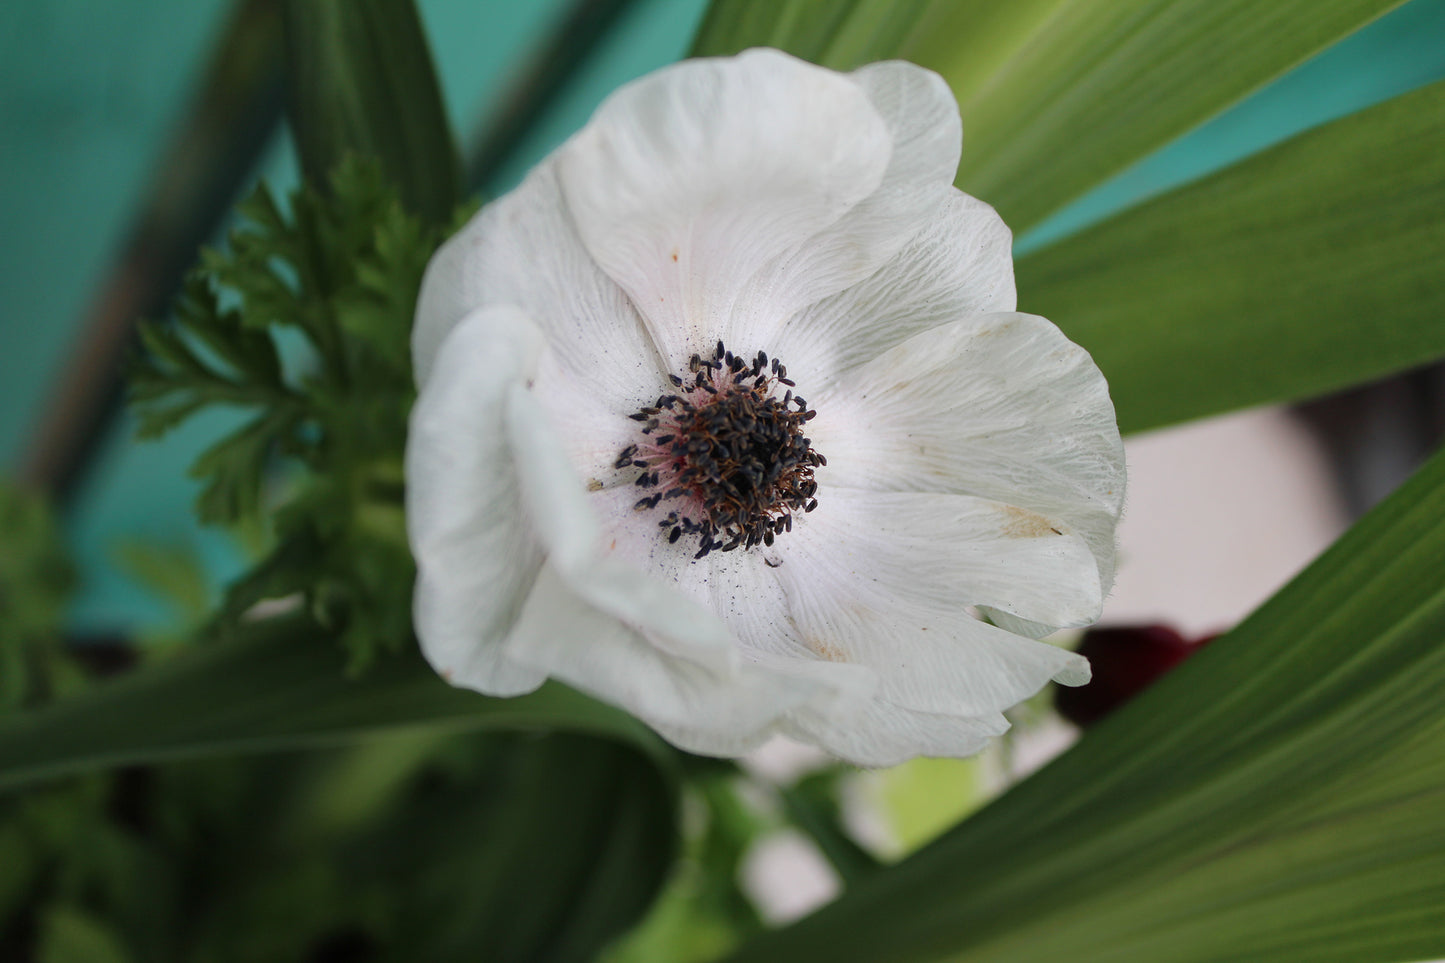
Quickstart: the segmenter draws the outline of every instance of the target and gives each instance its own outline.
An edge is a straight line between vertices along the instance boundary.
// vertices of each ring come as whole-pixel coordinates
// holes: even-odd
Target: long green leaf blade
[[[913,858],[865,882],[811,918],[749,944],[736,958],[750,963],[819,958],[835,963],[953,961],[1112,963],[1224,963],[1228,961],[1401,961],[1445,956],[1445,718],[1439,699],[1445,675],[1445,454],[1441,454],[1248,620],[1094,729],[1069,752]]]
[[[1052,319],[1092,354],[1109,380],[1123,430],[1138,431],[1251,405],[1302,398],[1374,378],[1445,355],[1445,150],[1445,82],[1439,82],[1310,132],[1020,260],[1017,269],[1021,307]]]
[[[342,743],[387,730],[410,727],[564,730],[608,736],[660,751],[658,739],[632,718],[553,682],[529,696],[498,700],[447,686],[415,655],[384,661],[359,680],[345,678],[345,654],[305,618],[283,618],[249,625],[241,637],[205,646],[37,713],[13,718],[0,725],[0,790],[84,770],[189,756],[313,747]]]
[[[448,223],[461,197],[461,167],[428,46],[413,0],[288,0],[285,8],[288,63],[288,97],[293,131],[306,180],[315,185],[326,185],[333,170],[348,153],[377,158],[409,210],[434,226]]]
[[[692,47],[691,56],[727,56],[755,46],[774,46],[801,58],[839,70],[847,70],[872,61],[896,57],[925,15],[932,0],[779,0],[763,4],[753,0],[713,0],[701,25]]]
[[[1016,16],[1037,22],[1014,54],[962,101],[966,141],[957,184],[993,204],[1016,232],[1026,230],[1069,201],[1272,80],[1310,56],[1396,6],[1400,0],[1073,0],[1052,5],[1023,4]],[[934,60],[926,53],[918,59],[950,79],[955,72],[972,77],[974,49],[971,25],[965,22],[935,28],[927,36],[959,38],[950,57]]]
[[[585,963],[646,911],[672,866],[678,845],[678,785],[672,774],[632,746],[576,735],[554,734],[544,738],[508,741],[488,762],[486,783],[466,782],[442,786],[412,800],[395,822],[383,825],[363,844],[379,875],[416,883],[414,898],[403,902],[405,928],[416,935],[404,958],[431,961],[486,960],[490,963]]]
[[[1321,50],[1401,4],[1403,0],[1175,0],[935,0],[892,3],[881,0],[781,0],[775,3],[714,0],[694,42],[693,55],[729,54],[754,45],[775,46],[834,69],[850,69],[870,60],[903,58],[937,70],[953,87],[964,117],[965,144],[958,185],[993,204],[1016,232],[1023,232],[1092,187],[1223,110]]]

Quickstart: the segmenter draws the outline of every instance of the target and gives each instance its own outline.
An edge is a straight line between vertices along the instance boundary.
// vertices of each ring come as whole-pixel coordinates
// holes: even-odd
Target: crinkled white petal
[[[632,510],[637,488],[593,492],[588,498],[602,523],[607,555],[659,583],[668,585],[715,613],[727,627],[744,660],[772,667],[792,675],[809,677],[820,684],[819,699],[868,697],[876,690],[877,680],[871,669],[860,664],[837,663],[806,645],[794,626],[786,592],[773,565],[780,565],[778,550],[714,552],[695,560],[696,538],[685,538],[671,544],[656,521],[661,512]]]
[[[833,662],[866,665],[879,675],[878,698],[909,709],[979,717],[999,712],[1031,695],[1051,679],[1078,685],[1088,678],[1087,662],[1074,653],[1008,633],[972,618],[964,607],[988,603],[1056,626],[1090,621],[1097,616],[1100,596],[1093,557],[1080,537],[1019,516],[1016,509],[982,499],[933,493],[879,493],[830,488],[820,493],[819,505],[780,546],[779,563],[774,572],[786,592],[790,624],[807,647]]]
[[[811,655],[786,628],[787,612],[785,595],[776,579],[754,573],[754,567],[766,567],[760,555],[749,551],[715,552],[696,560],[697,539],[689,536],[671,544],[666,537],[667,529],[658,526],[658,519],[666,513],[662,509],[638,512],[632,509],[642,490],[630,485],[591,493],[588,498],[602,524],[605,550],[610,557],[692,599],[722,619],[734,639],[752,658],[805,659]]]
[[[616,468],[617,455],[624,447],[637,441],[637,423],[615,410],[603,395],[592,390],[588,382],[574,373],[550,350],[540,357],[531,392],[546,412],[548,418],[565,450],[570,463],[589,489],[631,485],[637,470],[626,471]],[[671,385],[647,382],[645,388],[651,394],[631,404],[628,414],[653,401]]]
[[[877,698],[903,707],[926,712],[982,717],[999,712],[1034,694],[1050,680],[1079,685],[1088,680],[1087,660],[1058,647],[1022,638],[972,618],[964,608],[970,599],[968,569],[978,561],[949,559],[947,543],[918,554],[916,535],[881,548],[896,538],[897,526],[889,525],[892,535],[849,530],[864,522],[861,517],[845,524],[827,523],[791,541],[776,572],[788,595],[789,622],[805,643],[825,659],[870,667],[878,676]],[[1088,558],[1076,559],[1067,577],[1087,579],[1093,574]],[[960,534],[940,512],[941,538]],[[1032,574],[1040,580],[1056,574],[1062,566],[1054,564]],[[949,583],[949,576],[963,571],[956,592]],[[1053,586],[1033,586],[1035,595],[1046,595]],[[959,496],[907,496],[915,498],[955,498]]]
[[[989,605],[1028,619],[1063,627],[1085,624],[1097,618],[1103,600],[1094,558],[1085,539],[1063,521],[988,499],[934,492],[884,492],[842,488],[831,484],[818,490],[818,507],[788,536],[783,569],[795,553],[807,552],[804,570],[795,577],[840,584],[853,583],[856,589],[908,608],[954,610],[965,605]]]
[[[992,207],[949,186],[918,222],[920,228],[893,258],[864,280],[804,310],[775,335],[767,350],[788,364],[790,371],[806,378],[809,398],[818,395],[845,371],[869,361],[918,333],[980,313],[1014,310],[1015,295],[1010,232]]]
[[[877,64],[843,76],[769,50],[728,59],[689,61],[652,74],[610,96],[589,124],[507,196],[489,205],[436,255],[423,282],[412,343],[420,393],[407,451],[409,529],[419,569],[415,624],[429,660],[453,682],[500,695],[526,692],[551,675],[633,712],[679,746],[705,754],[739,754],[782,730],[862,765],[888,765],[916,755],[969,755],[1008,726],[1001,713],[1051,680],[1078,685],[1089,677],[1085,659],[1023,636],[1093,620],[1114,573],[1113,531],[1123,496],[1123,455],[1105,385],[1089,358],[1045,320],[1015,313],[1009,233],[989,207],[951,188],[961,140],[956,105],[939,77],[906,63]],[[721,339],[745,357],[760,349],[782,361],[819,413],[807,431],[829,462],[818,471],[818,506],[771,546],[694,558],[695,538],[668,544],[659,509],[634,510],[636,468],[615,469],[618,451],[640,439],[627,416],[673,390],[667,378]]]
[[[522,505],[547,553],[549,564],[578,595],[597,608],[640,629],[657,633],[694,657],[726,671],[738,664],[736,649],[724,624],[703,606],[620,561],[606,556],[601,548],[602,530],[588,503],[583,486],[541,404],[523,387],[512,385],[505,400],[505,424],[515,468],[522,485]]]
[[[696,650],[625,622],[585,601],[554,567],[545,566],[505,647],[508,657],[628,710],[691,751],[721,756],[748,750],[771,735],[786,712],[806,703],[813,690],[784,675],[743,663],[725,667],[708,658],[694,659]]]
[[[785,735],[812,744],[857,766],[882,767],[896,765],[918,756],[961,757],[976,754],[985,748],[989,741],[1009,728],[1007,720],[1000,714],[978,717],[923,712],[900,707],[882,700],[872,700],[839,712],[799,711],[792,715],[783,728]]]
[[[629,299],[590,257],[577,234],[558,187],[554,160],[550,159],[531,172],[519,187],[486,206],[434,254],[423,280],[412,337],[413,359],[418,385],[425,385],[442,341],[460,318],[483,306],[509,304],[521,308],[544,333],[559,381],[580,385],[593,402],[620,417],[636,409],[666,384],[666,373]]]
[[[1105,593],[1112,584],[1115,554],[1114,533],[1126,487],[1123,450],[1105,380],[1088,355],[1045,319],[1014,312],[972,316],[916,334],[864,365],[848,371],[834,387],[811,400],[820,414],[810,425],[816,447],[828,457],[827,483],[879,491],[931,491],[972,495],[1008,503],[1020,510],[1020,526],[1033,514],[1084,539],[1097,561],[1098,580]],[[978,599],[1032,622],[1064,624]]]
[[[511,464],[503,417],[503,400],[509,387],[527,379],[543,349],[542,335],[524,314],[508,306],[475,311],[453,329],[412,412],[406,457],[408,533],[418,570],[414,601],[414,623],[425,655],[438,672],[454,684],[501,696],[520,694],[540,686],[546,674],[510,661],[502,651],[502,643],[517,619],[542,563],[542,550],[520,510],[520,485]]]
[[[522,488],[522,503],[549,561],[538,583],[546,586],[545,602],[534,598],[506,644],[508,656],[623,706],[693,751],[728,755],[734,742],[766,739],[786,713],[805,704],[832,705],[844,688],[853,696],[872,688],[872,675],[854,668],[844,672],[741,647],[724,620],[695,593],[703,581],[658,578],[634,555],[622,550],[643,530],[660,546],[656,524],[639,513],[610,511],[603,523],[593,510],[600,498],[620,498],[619,490],[586,493],[542,404],[521,385],[512,385],[505,400],[505,422],[511,453]]]
[[[870,667],[880,680],[874,698],[801,708],[790,715],[784,731],[859,765],[888,766],[917,755],[959,756],[972,754],[1008,727],[1001,711],[1032,695],[1050,680],[1076,686],[1089,680],[1088,661],[1066,650],[1010,634],[969,617],[965,605],[1006,598],[1010,607],[1053,619],[1087,620],[1096,613],[1100,595],[1092,555],[1079,537],[1043,530],[1007,506],[968,497],[925,493],[874,493],[830,487],[820,492],[818,509],[801,519],[787,539],[779,539],[776,574],[788,595],[789,623],[809,647],[834,662]]]
[[[601,105],[587,126],[557,152],[562,190],[582,240],[595,261],[631,296],[668,365],[677,371],[691,354],[721,338],[732,342],[733,326],[752,327],[768,323],[753,314],[787,318],[786,303],[799,306],[837,291],[850,277],[798,254],[805,244],[880,188],[892,154],[890,130],[858,82],[775,51],[759,49],[732,58],[692,60],[667,67],[619,89]],[[772,279],[765,287],[754,280],[765,271]],[[798,264],[779,275],[775,265]]]
[[[864,92],[886,125],[893,144],[889,164],[877,189],[836,222],[821,231],[789,257],[765,266],[749,283],[749,297],[766,302],[766,307],[736,311],[729,322],[728,342],[746,353],[761,347],[775,353],[783,323],[822,298],[862,282],[890,260],[927,224],[957,191],[952,185],[960,157],[961,127],[957,104],[946,82],[935,73],[901,60],[866,65],[848,75]],[[782,353],[788,365],[795,361]]]

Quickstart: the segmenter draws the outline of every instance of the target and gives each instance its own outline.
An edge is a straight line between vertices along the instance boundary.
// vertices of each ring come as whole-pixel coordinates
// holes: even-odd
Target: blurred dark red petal
[[[1079,727],[1086,727],[1111,713],[1216,636],[1212,635],[1190,641],[1168,625],[1153,625],[1098,628],[1087,631],[1077,651],[1090,660],[1093,676],[1091,682],[1083,687],[1056,687],[1055,704],[1059,713]]]

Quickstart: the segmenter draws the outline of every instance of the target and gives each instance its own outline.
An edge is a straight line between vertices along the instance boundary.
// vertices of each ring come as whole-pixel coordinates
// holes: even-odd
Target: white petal
[[[585,493],[541,404],[526,390],[513,385],[506,402],[507,431],[527,513],[549,556],[547,565],[521,622],[506,643],[506,651],[514,658],[627,708],[685,748],[715,754],[731,754],[733,745],[751,746],[768,737],[780,716],[802,705],[830,706],[845,693],[855,699],[873,691],[873,673],[855,666],[833,666],[775,651],[743,648],[730,630],[726,608],[709,606],[728,582],[708,579],[718,567],[703,560],[694,566],[685,546],[669,545],[650,515],[630,510],[631,491],[616,489]],[[736,600],[734,604],[755,614],[768,611],[765,598]]]
[[[880,186],[893,149],[888,129],[858,82],[770,50],[751,50],[735,58],[688,61],[660,70],[618,90],[601,105],[591,122],[557,152],[562,189],[582,239],[595,260],[632,297],[671,370],[679,370],[690,354],[730,335],[732,323],[751,327],[767,323],[747,316],[755,311],[777,317],[784,303],[805,303],[838,290],[809,276],[780,278],[766,290],[758,289],[753,278],[778,262],[788,262],[810,238],[836,222]],[[772,289],[786,281],[810,286],[800,297]],[[735,344],[733,348],[750,352],[761,346]]]
[[[551,565],[544,567],[524,611],[505,647],[509,656],[613,704],[624,707],[688,750],[724,756],[758,745],[772,733],[783,714],[807,702],[812,690],[788,677],[745,664],[722,670],[710,660],[694,661],[690,651],[669,643],[659,645],[652,634],[628,625],[585,601]]]
[[[729,338],[746,354],[760,347],[775,352],[780,324],[822,298],[866,280],[914,238],[958,192],[952,185],[960,156],[961,128],[957,104],[947,83],[935,73],[901,60],[866,65],[847,76],[860,85],[885,123],[893,143],[889,166],[877,190],[789,257],[769,265],[749,286],[753,296],[770,299],[770,310],[734,311]],[[780,354],[791,365],[794,359]]]
[[[625,294],[598,268],[580,242],[558,188],[554,162],[545,162],[533,171],[518,188],[486,206],[433,256],[422,284],[413,332],[413,358],[419,385],[424,385],[445,335],[462,317],[481,306],[507,304],[522,308],[542,330],[563,380],[585,385],[587,394],[606,409],[625,415],[657,395],[666,381],[657,353]]]
[[[963,496],[856,492],[831,488],[819,493],[819,506],[779,543],[781,560],[774,572],[787,594],[790,623],[808,648],[833,661],[870,667],[879,677],[877,697],[908,709],[979,717],[999,712],[1033,694],[1052,678],[1075,685],[1088,679],[1087,662],[1075,654],[1044,643],[1018,637],[970,617],[964,606],[983,603],[1003,606],[1055,625],[1091,619],[1098,613],[1099,593],[1092,557],[1079,537],[1017,526],[1018,518],[1009,507]]]
[[[896,256],[863,281],[804,310],[763,347],[782,360],[811,397],[835,382],[840,373],[869,361],[920,332],[979,313],[1012,310],[1016,307],[1010,231],[990,206],[949,186],[918,219],[922,226]]]
[[[541,564],[541,551],[521,510],[521,490],[512,467],[503,425],[503,398],[509,386],[524,380],[534,368],[543,343],[539,330],[515,308],[503,307],[474,312],[453,329],[412,412],[406,456],[408,533],[419,571],[414,600],[414,621],[424,654],[439,673],[453,683],[498,696],[521,694],[540,685],[545,675],[509,661],[500,646],[516,620]]]
[[[839,585],[822,589],[805,583],[795,587],[793,614],[798,630],[835,660],[853,662],[873,669],[878,677],[877,698],[911,710],[978,717],[994,715],[1032,696],[1051,680],[1071,685],[1087,683],[1089,672],[1086,659],[1047,643],[1021,637],[969,617],[964,613],[910,609],[877,596],[869,602],[855,601]]]
[[[1052,526],[1083,536],[1097,560],[1099,581],[1106,593],[1114,573],[1114,530],[1121,509],[1125,484],[1123,449],[1106,383],[1087,353],[1044,319],[1017,313],[972,316],[916,335],[844,377],[832,390],[812,399],[820,415],[810,424],[816,447],[828,457],[827,483],[880,491],[930,491],[966,494],[1001,501],[1052,520]],[[1050,622],[1004,607],[1029,620]]]
[[[669,586],[715,613],[728,629],[744,661],[817,682],[816,700],[869,697],[878,685],[873,670],[858,664],[839,663],[804,644],[793,622],[786,592],[773,567],[780,556],[773,550],[714,552],[695,560],[696,541],[686,538],[671,544],[655,521],[659,512],[634,512],[635,490],[615,489],[593,493],[589,499],[602,523],[604,550],[610,558],[646,575],[649,579]]]
[[[782,731],[792,737],[818,746],[856,766],[883,767],[896,765],[918,756],[961,757],[973,755],[985,748],[990,739],[1001,734],[1010,727],[1001,714],[977,717],[922,712],[875,700],[839,712],[798,711],[791,716]]]
[[[657,518],[666,513],[661,510],[636,512],[632,508],[638,497],[638,489],[629,487],[598,491],[589,499],[603,525],[604,551],[613,558],[692,599],[719,616],[747,658],[758,660],[815,660],[819,657],[801,644],[795,633],[789,631],[787,598],[761,553],[751,551],[715,552],[696,560],[697,539],[689,537],[672,544],[666,539],[667,529],[657,526]]]
[[[528,515],[553,567],[571,588],[591,605],[646,633],[652,642],[695,661],[706,662],[721,672],[735,671],[742,663],[735,638],[712,607],[708,581],[715,563],[704,560],[694,567],[686,544],[669,545],[650,514],[632,511],[633,493],[619,488],[588,494],[580,482],[542,405],[528,392],[514,386],[507,400],[507,429]]]
[[[513,385],[506,400],[506,431],[522,489],[524,506],[534,531],[548,553],[548,562],[572,589],[591,605],[672,646],[694,660],[710,663],[720,672],[732,671],[738,664],[736,649],[726,627],[714,614],[690,598],[620,560],[607,556],[602,548],[603,529],[589,504],[586,492],[541,404],[525,389]]]
[[[1093,557],[1084,539],[1064,522],[998,502],[967,496],[936,493],[880,492],[845,489],[829,485],[818,492],[818,508],[787,536],[783,570],[795,555],[805,555],[804,572],[792,577],[851,584],[871,606],[875,595],[906,610],[954,612],[962,605],[986,605],[1059,627],[1087,624],[1097,618],[1102,599]]]

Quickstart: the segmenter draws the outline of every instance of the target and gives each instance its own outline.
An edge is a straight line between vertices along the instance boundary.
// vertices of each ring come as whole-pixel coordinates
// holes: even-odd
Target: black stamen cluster
[[[817,415],[794,391],[786,367],[760,350],[750,362],[729,352],[720,340],[711,358],[692,355],[688,380],[672,374],[671,381],[686,394],[668,394],[630,416],[663,454],[640,453],[638,445],[630,445],[619,454],[615,468],[640,468],[635,484],[644,490],[668,486],[638,500],[636,510],[654,509],[664,501],[691,496],[702,504],[702,517],[696,519],[672,510],[658,525],[672,544],[684,536],[698,536],[697,560],[712,552],[773,544],[776,534],[791,530],[793,511],[811,512],[817,505],[814,469],[827,463],[803,433],[805,423]],[[788,387],[781,399],[770,396],[775,382]]]

